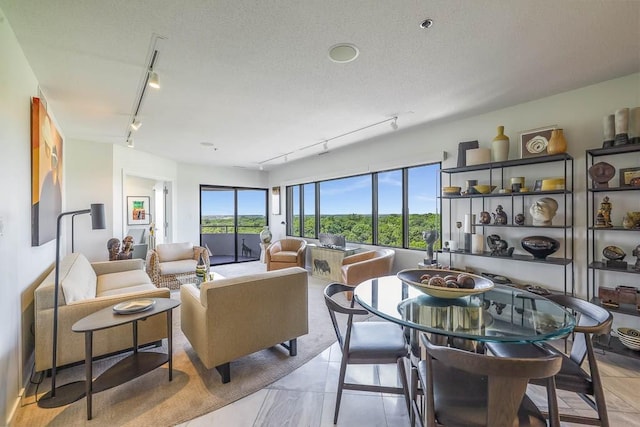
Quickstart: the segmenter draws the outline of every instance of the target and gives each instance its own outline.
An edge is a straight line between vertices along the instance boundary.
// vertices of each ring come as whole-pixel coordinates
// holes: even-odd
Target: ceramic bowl
[[[543,191],[564,190],[565,188],[565,179],[563,178],[550,178],[546,179],[542,179],[542,185],[541,190]]]
[[[457,186],[446,186],[441,188],[444,195],[460,195],[461,187]]]
[[[532,254],[535,259],[546,259],[546,257],[557,251],[561,244],[555,239],[544,236],[529,236],[522,238],[521,243],[522,248],[531,254]]]
[[[485,277],[480,276],[465,272],[452,270],[422,269],[406,269],[397,273],[397,277],[402,281],[431,296],[439,298],[449,299],[467,296],[486,292],[494,287],[493,281]],[[437,286],[421,283],[421,277],[426,274],[431,277],[438,276],[443,278],[449,275],[455,275],[464,274],[472,278],[474,282],[474,288],[450,288],[442,286]]]
[[[619,341],[626,347],[633,350],[640,350],[640,331],[630,328],[622,327],[617,329]]]
[[[489,185],[482,184],[478,185],[472,186],[477,193],[482,194],[488,194],[492,192],[496,187],[495,185]]]

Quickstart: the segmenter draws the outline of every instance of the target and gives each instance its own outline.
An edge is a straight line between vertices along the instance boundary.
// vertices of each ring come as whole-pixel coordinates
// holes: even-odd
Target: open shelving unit
[[[522,229],[549,230],[556,235],[561,234],[564,244],[559,256],[550,256],[543,260],[528,255],[514,254],[510,257],[496,257],[489,252],[475,253],[463,249],[455,251],[438,251],[438,256],[449,256],[448,262],[453,268],[453,255],[488,257],[507,261],[539,263],[545,265],[563,267],[563,276],[564,292],[573,294],[575,289],[574,279],[573,246],[573,159],[569,154],[558,154],[461,167],[441,169],[441,182],[443,186],[455,184],[463,188],[461,176],[470,172],[479,172],[489,184],[501,188],[511,187],[507,183],[512,175],[525,171],[529,165],[551,164],[550,167],[564,177],[565,183],[564,188],[546,191],[533,191],[513,193],[470,194],[460,195],[441,195],[440,201],[443,217],[448,212],[449,234],[453,235],[452,203],[468,203],[468,208],[461,208],[471,214],[478,210],[486,211],[487,202],[499,198],[512,215],[507,224],[472,224],[476,229],[491,230],[491,235],[499,229],[504,229],[507,234],[515,228]],[[529,221],[522,225],[515,225],[514,220],[516,210],[525,213],[534,199],[547,196],[560,196],[557,201],[563,205],[562,223],[548,226],[534,226]],[[533,181],[535,177],[528,175],[528,180]]]
[[[586,187],[588,192],[586,213],[587,235],[586,243],[588,262],[587,285],[587,298],[596,303],[601,304],[598,298],[599,278],[598,272],[604,272],[608,271],[629,274],[640,274],[640,270],[635,270],[631,264],[624,269],[609,267],[602,261],[597,258],[597,243],[605,234],[622,232],[629,233],[637,233],[640,238],[640,228],[628,229],[620,226],[606,227],[595,227],[596,205],[596,197],[605,193],[627,192],[640,201],[640,187],[623,187],[619,186],[604,188],[594,188],[591,184],[591,178],[587,175],[587,183]],[[586,150],[586,171],[595,164],[596,160],[605,156],[610,161],[618,156],[631,153],[640,153],[640,145],[624,145],[605,148]],[[620,309],[606,305],[605,307],[614,312],[619,311],[631,315],[640,316],[640,311],[636,310]]]
[[[595,227],[595,220],[597,209],[597,200],[611,193],[632,197],[640,202],[640,187],[621,186],[611,183],[616,186],[605,188],[594,188],[587,171],[586,178],[587,198],[586,213],[587,235],[586,243],[587,257],[587,299],[596,304],[600,305],[615,314],[617,313],[632,316],[640,316],[640,311],[632,304],[621,304],[617,307],[609,304],[603,304],[598,297],[598,290],[602,282],[606,281],[608,275],[616,273],[630,276],[627,285],[638,283],[640,271],[635,269],[632,262],[624,269],[607,266],[605,262],[600,259],[597,249],[598,243],[603,241],[603,239],[620,237],[621,233],[635,233],[640,242],[640,228],[628,229],[618,225],[611,227]],[[604,159],[618,169],[616,165],[622,156],[640,152],[640,145],[623,145],[606,148],[591,149],[586,151],[586,171],[598,161]],[[640,359],[640,352],[627,349],[616,336],[600,337],[594,343],[599,348]]]

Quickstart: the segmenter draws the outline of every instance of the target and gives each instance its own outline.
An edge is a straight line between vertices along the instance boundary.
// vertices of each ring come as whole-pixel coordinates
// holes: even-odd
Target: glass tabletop
[[[385,319],[420,331],[479,341],[530,342],[542,341],[567,336],[573,329],[576,323],[573,315],[557,304],[539,295],[506,285],[497,285],[492,289],[484,293],[452,299],[435,298],[424,293],[418,288],[403,282],[395,276],[386,276],[363,282],[354,289],[355,300],[369,311]]]

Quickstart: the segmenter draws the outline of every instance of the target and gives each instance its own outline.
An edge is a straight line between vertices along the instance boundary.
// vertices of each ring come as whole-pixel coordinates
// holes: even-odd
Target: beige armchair
[[[210,261],[208,252],[206,248],[199,246],[194,246],[192,243],[187,242],[181,243],[158,244],[154,250],[148,251],[146,259],[146,270],[153,283],[158,287],[166,287],[170,289],[179,289],[181,284],[191,281],[195,281],[195,269],[201,254],[206,265],[209,266]]]
[[[266,250],[265,254],[267,266],[267,271],[275,270],[297,266],[305,269],[306,241],[301,239],[287,238],[272,243]]]
[[[295,356],[297,352],[297,337],[308,334],[308,276],[306,270],[296,267],[285,269],[230,278],[218,279],[202,283],[199,290],[194,284],[186,284],[180,288],[181,306],[181,328],[202,363],[207,369],[216,368],[221,374],[223,384],[231,381],[230,362],[239,358],[264,349],[281,344],[289,351],[290,356]]]
[[[342,282],[353,287],[364,281],[370,279],[377,277],[385,276],[390,274],[392,270],[395,253],[393,249],[379,249],[355,254],[344,258],[342,268]]]

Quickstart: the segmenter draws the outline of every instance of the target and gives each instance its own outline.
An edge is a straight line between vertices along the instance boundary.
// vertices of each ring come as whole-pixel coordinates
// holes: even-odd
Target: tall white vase
[[[493,139],[492,144],[492,157],[494,162],[502,162],[508,160],[510,142],[508,136],[504,135],[504,126],[498,126],[498,135]]]

